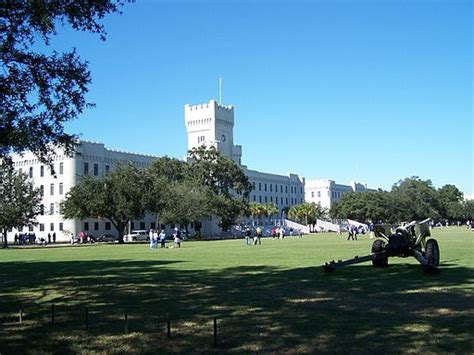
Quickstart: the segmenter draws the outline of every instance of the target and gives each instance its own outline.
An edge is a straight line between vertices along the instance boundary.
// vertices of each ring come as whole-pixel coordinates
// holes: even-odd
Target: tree
[[[199,232],[202,219],[212,214],[213,209],[211,205],[212,197],[212,192],[209,188],[197,185],[190,180],[169,182],[166,196],[163,200],[163,207],[160,214],[160,219],[162,223],[169,224],[173,224],[177,223],[187,228],[190,223],[193,223],[197,232]]]
[[[468,220],[473,221],[474,219],[474,200],[467,200],[462,203],[463,210],[463,216],[465,220]]]
[[[191,149],[188,153],[190,162],[189,171],[189,177],[201,186],[207,187],[214,193],[214,197],[210,204],[213,206],[213,214],[220,218],[220,227],[224,230],[228,230],[230,227],[248,206],[248,196],[252,188],[247,177],[240,167],[234,162],[218,153],[214,147],[207,148],[203,146]]]
[[[26,174],[19,173],[14,171],[13,167],[3,161],[0,165],[0,226],[3,236],[4,247],[8,247],[7,240],[7,231],[14,227],[18,228],[35,222],[35,218],[41,211],[40,200],[41,202],[41,193],[40,189],[35,189],[32,183]]]
[[[43,0],[27,1],[5,0],[0,4],[0,37],[1,45],[0,104],[1,110],[0,129],[3,133],[0,137],[0,157],[10,161],[12,154],[30,150],[45,162],[50,162],[53,151],[50,146],[62,147],[68,153],[72,153],[76,136],[64,132],[64,123],[78,117],[86,107],[91,106],[85,99],[91,79],[86,61],[80,59],[75,50],[61,54],[54,51],[39,51],[41,41],[49,50],[50,37],[57,34],[57,26],[68,24],[75,30],[92,32],[99,35],[105,41],[105,29],[98,21],[110,13],[117,13],[125,1],[115,0],[57,0],[51,1]]]
[[[362,192],[355,192],[344,194],[339,201],[335,202],[331,207],[329,212],[332,218],[344,219],[348,218],[360,221],[375,221],[396,222],[396,215],[401,213],[396,212],[397,206],[392,200],[392,196],[390,193],[383,191],[364,191]]]
[[[445,185],[437,190],[437,197],[440,209],[440,215],[445,218],[452,220],[462,219],[463,215],[463,204],[462,206],[463,198],[463,194],[456,186],[452,185]]]
[[[102,177],[98,178],[88,175],[83,177],[80,182],[69,191],[62,205],[62,213],[65,218],[77,218],[81,219],[90,218],[104,218],[110,221],[116,229],[118,233],[119,243],[123,243],[124,230],[130,220],[142,218],[145,215],[148,198],[148,189],[143,171],[139,170],[129,162],[125,164],[118,164],[113,171]]]
[[[181,186],[181,190],[176,190],[180,188],[177,183],[182,183],[189,178],[189,167],[187,162],[165,156],[154,160],[150,166],[144,171],[148,192],[146,196],[146,206],[148,211],[154,213],[159,216],[168,208],[179,210],[184,210],[180,207],[176,206],[176,204],[183,202],[179,194],[189,186]],[[171,213],[166,216],[167,220],[171,218]],[[179,222],[175,220],[170,222]]]
[[[411,177],[403,180],[394,185],[391,191],[392,202],[396,208],[395,213],[396,220],[401,221],[421,220],[427,218],[438,218],[440,209],[435,188],[432,185],[430,180],[423,181],[417,177]]]

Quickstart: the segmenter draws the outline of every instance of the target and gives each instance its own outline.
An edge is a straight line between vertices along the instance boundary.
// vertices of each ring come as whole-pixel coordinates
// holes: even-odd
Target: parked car
[[[98,239],[99,242],[114,242],[118,240],[118,239],[115,235],[109,234],[102,234]]]
[[[146,230],[135,230],[131,232],[131,233],[124,236],[124,241],[130,242],[133,241],[149,241],[149,232]]]

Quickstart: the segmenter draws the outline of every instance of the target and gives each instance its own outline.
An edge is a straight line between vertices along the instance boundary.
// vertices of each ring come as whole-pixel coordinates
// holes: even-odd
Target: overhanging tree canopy
[[[68,153],[72,152],[76,136],[64,132],[64,123],[76,118],[89,105],[85,99],[91,79],[86,61],[80,59],[75,50],[64,53],[48,50],[50,36],[56,35],[58,27],[68,24],[75,30],[91,32],[99,35],[101,39],[105,39],[104,27],[98,22],[108,14],[119,12],[119,7],[126,1],[98,0],[36,0],[32,1],[4,0],[0,6],[0,59],[2,67],[0,82],[0,157],[8,161],[13,153],[20,153],[26,150],[31,151],[43,161],[50,161],[52,153],[51,145],[63,148]],[[40,53],[38,43],[44,44],[47,49]]]

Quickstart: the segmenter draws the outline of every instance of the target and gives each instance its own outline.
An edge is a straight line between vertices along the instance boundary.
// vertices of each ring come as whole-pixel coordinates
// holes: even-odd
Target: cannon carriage
[[[352,259],[326,262],[323,266],[325,271],[334,271],[337,269],[348,265],[371,261],[374,267],[388,267],[388,257],[414,257],[422,265],[424,273],[440,273],[438,268],[440,255],[438,243],[435,239],[430,238],[429,219],[426,219],[420,222],[413,221],[405,225],[397,227],[392,234],[389,227],[384,225],[378,225],[374,226],[374,232],[377,239],[373,242],[371,254],[361,257],[357,256]]]

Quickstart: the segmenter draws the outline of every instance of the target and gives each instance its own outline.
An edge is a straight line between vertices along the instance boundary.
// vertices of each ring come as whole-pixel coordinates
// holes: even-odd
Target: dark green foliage
[[[344,194],[341,199],[332,205],[330,211],[330,216],[337,218],[346,218],[363,221],[376,220],[382,220],[390,222],[396,221],[396,207],[392,202],[390,193],[382,191],[373,192],[371,191],[367,191],[363,192],[356,192]]]
[[[348,218],[363,221],[383,221],[391,223],[401,221],[421,220],[427,218],[444,218],[452,220],[469,219],[473,213],[468,211],[469,203],[462,203],[463,195],[454,185],[446,185],[436,191],[430,180],[424,181],[416,177],[411,177],[400,181],[394,185],[391,192],[380,191],[374,192],[370,191],[344,194],[341,199],[332,205],[330,212],[332,218]]]
[[[2,71],[0,75],[0,105],[1,109],[0,129],[3,133],[0,137],[0,158],[10,159],[12,154],[29,150],[36,154],[43,161],[50,161],[52,152],[50,145],[63,147],[68,153],[72,152],[76,136],[64,132],[64,123],[78,117],[88,105],[85,98],[91,78],[86,61],[80,59],[75,50],[65,53],[58,53],[54,50],[39,52],[41,42],[48,48],[50,36],[57,34],[56,27],[67,24],[76,30],[92,32],[105,39],[105,32],[103,27],[98,21],[108,14],[118,12],[118,7],[124,2],[108,0],[56,0],[50,1],[42,0],[28,1],[6,0],[0,4],[0,38]]]
[[[14,227],[20,227],[34,223],[36,217],[41,211],[40,200],[41,202],[41,194],[39,189],[35,189],[32,183],[29,179],[27,175],[17,172],[8,164],[2,163],[0,166],[0,230],[3,232],[4,246],[7,247],[7,231]]]
[[[463,200],[463,194],[456,186],[452,185],[446,185],[437,190],[437,197],[439,202],[440,210],[440,215],[448,219],[452,220],[461,219],[463,216],[463,208],[462,204]]]

